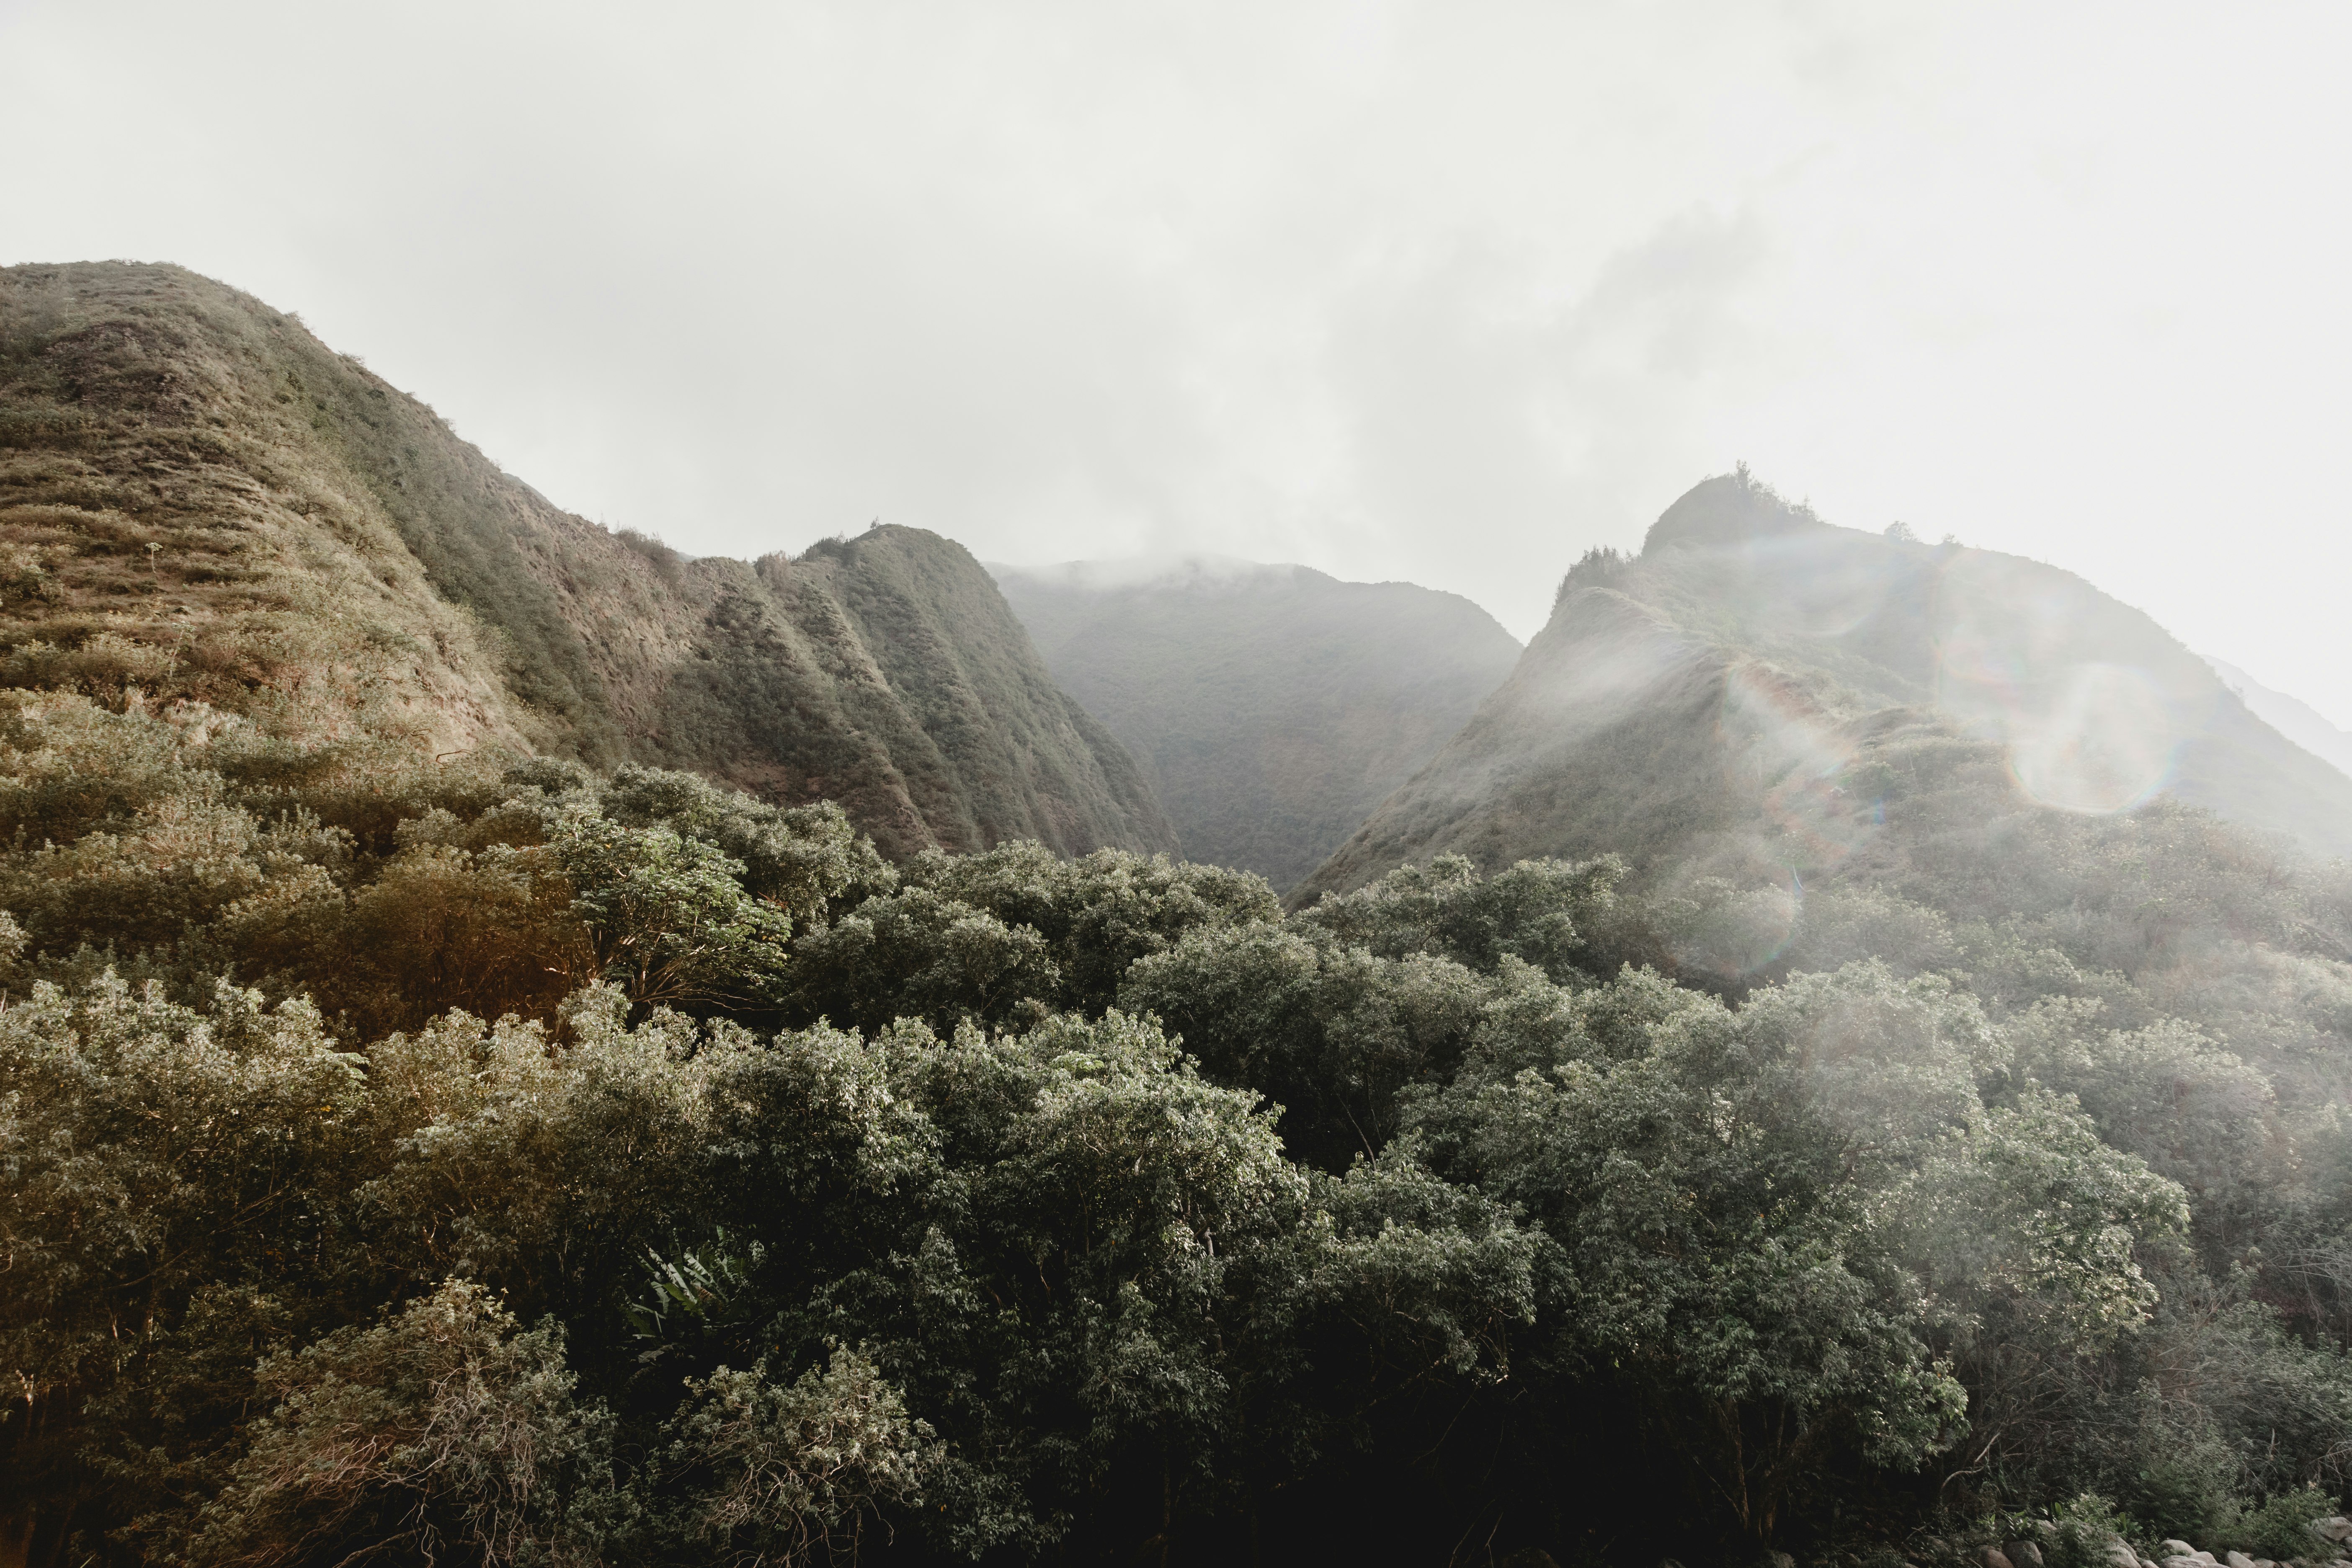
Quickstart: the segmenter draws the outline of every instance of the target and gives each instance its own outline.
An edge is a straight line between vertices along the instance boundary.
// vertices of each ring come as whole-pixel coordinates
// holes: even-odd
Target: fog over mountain
[[[2352,553],[2339,453],[2352,419],[2352,7],[2327,0],[1001,0],[997,3],[0,0],[0,1568],[2352,1568]]]
[[[2301,747],[2352,775],[2352,733],[2337,727],[2316,710],[2298,698],[2263,685],[2246,672],[2223,660],[2207,656],[2207,660],[2226,686],[2242,697],[2252,712]]]
[[[1024,0],[981,8],[715,1],[654,23],[635,9],[436,0],[366,14],[254,0],[15,0],[0,7],[0,263],[121,257],[172,260],[258,293],[433,405],[563,509],[702,553],[749,558],[882,521],[927,529],[1013,563],[1202,552],[1300,563],[1348,581],[1406,580],[1473,598],[1524,641],[1544,623],[1558,566],[1595,544],[1625,549],[1692,479],[1747,459],[1852,527],[1910,526],[2063,566],[2252,671],[2352,669],[2333,585],[2352,574],[2334,449],[2352,416],[2352,306],[2339,284],[2347,215],[2316,193],[2352,182],[2352,111],[2333,68],[2352,48],[2352,9],[2312,0],[2231,6],[1676,0],[1656,5],[1208,3],[1178,8]],[[2352,689],[2331,677],[2299,695],[2352,726]]]
[[[1128,747],[1170,815],[1187,858],[1257,871],[1285,890],[1318,865],[1376,805],[1449,740],[1516,662],[1520,646],[1485,611],[1459,596],[1401,583],[1344,583],[1305,567],[1208,558],[1074,563],[1046,569],[990,568],[1058,680]]]
[[[2007,775],[1975,809],[2002,815],[2046,810],[2110,817],[2169,796],[2326,857],[2352,856],[2352,780],[2266,723],[2164,628],[2074,575],[2021,557],[1919,541],[1899,526],[1880,534],[1833,527],[1742,471],[1700,483],[1661,514],[1637,556],[1590,553],[1560,583],[1553,617],[1506,683],[1431,765],[1385,804],[1301,890],[1345,889],[1398,866],[1455,851],[1496,869],[1524,857],[1624,853],[1643,869],[1796,885],[1876,863],[1889,823],[1916,826],[1885,781],[1913,777],[1916,764],[1874,759],[1971,746]]]

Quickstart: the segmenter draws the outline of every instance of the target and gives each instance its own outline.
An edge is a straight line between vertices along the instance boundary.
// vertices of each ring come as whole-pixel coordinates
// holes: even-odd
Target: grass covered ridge
[[[659,543],[562,512],[461,440],[431,411],[260,301],[175,267],[110,263],[17,267],[0,275],[0,683],[79,693],[114,710],[197,701],[308,743],[367,733],[436,756],[476,750],[690,767],[787,805],[832,797],[894,855],[1033,837],[1073,853],[1104,845],[1158,850],[1174,844],[1131,761],[1052,683],[986,575],[958,545],[919,531],[887,529],[832,551],[808,571],[784,562],[688,561]],[[905,632],[921,650],[875,644]]]

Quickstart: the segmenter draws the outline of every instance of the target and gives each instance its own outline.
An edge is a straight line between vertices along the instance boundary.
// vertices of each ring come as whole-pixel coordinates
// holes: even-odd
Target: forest
[[[1734,884],[1646,879],[1618,859],[1423,862],[1287,913],[1258,876],[1113,849],[1068,859],[1030,842],[887,859],[831,805],[781,806],[643,763],[604,770],[488,746],[437,760],[364,731],[295,737],[195,700],[151,704],[133,689],[8,693],[0,732],[0,1331],[13,1378],[0,1422],[0,1563],[125,1564],[1454,1562],[1973,1563],[1996,1542],[2032,1541],[2050,1568],[2163,1555],[2163,1541],[2316,1562],[2352,1467],[2352,1168],[2343,1157],[2352,886],[2274,843],[2170,802],[2105,818],[2039,810],[2007,794],[1993,749],[1927,735],[1864,780],[1903,854],[1770,910]]]

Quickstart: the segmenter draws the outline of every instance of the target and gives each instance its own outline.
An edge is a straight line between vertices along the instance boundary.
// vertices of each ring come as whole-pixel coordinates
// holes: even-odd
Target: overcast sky
[[[703,552],[755,553],[886,521],[940,530],[989,559],[1027,562],[1208,551],[1459,590],[1528,637],[1565,567],[1591,544],[1630,546],[1675,494],[1738,460],[1834,521],[2019,552],[2080,572],[2211,652],[2352,723],[2352,550],[2343,460],[2352,402],[2351,5],[1789,3],[968,5],[282,5],[0,0],[0,262],[119,257],[177,261],[258,294],[437,408],[496,459],[564,506]]]

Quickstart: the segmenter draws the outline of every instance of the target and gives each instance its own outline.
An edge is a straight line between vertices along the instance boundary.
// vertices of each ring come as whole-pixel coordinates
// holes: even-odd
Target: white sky
[[[255,292],[435,405],[507,468],[567,507],[703,552],[759,553],[883,520],[932,528],[1016,563],[1199,549],[1455,589],[1531,634],[1564,567],[1591,543],[1627,545],[1687,485],[1738,460],[1838,523],[1912,528],[2059,563],[2153,613],[2186,640],[2352,724],[2352,545],[2341,468],[2352,399],[2351,5],[2330,4],[1590,3],[892,5],[124,4],[0,0],[0,260],[173,259]]]

